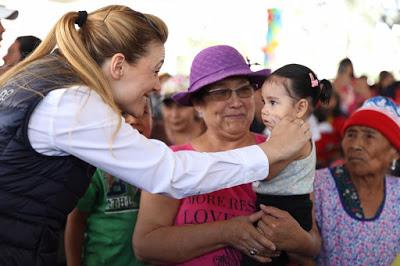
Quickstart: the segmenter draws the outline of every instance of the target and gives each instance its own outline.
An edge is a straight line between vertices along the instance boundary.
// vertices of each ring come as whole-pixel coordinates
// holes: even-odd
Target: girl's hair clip
[[[319,82],[317,78],[316,80],[311,72],[309,74],[311,82],[311,87],[313,88],[318,86],[319,84]]]

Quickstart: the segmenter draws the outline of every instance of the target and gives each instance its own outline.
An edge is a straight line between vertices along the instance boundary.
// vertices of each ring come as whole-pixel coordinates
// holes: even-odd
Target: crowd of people
[[[223,44],[205,47],[194,57],[188,76],[159,73],[164,61],[168,27],[159,17],[119,5],[111,5],[89,13],[85,11],[69,12],[61,17],[44,40],[32,36],[19,36],[9,48],[0,72],[0,228],[0,265],[259,265],[391,265],[400,259],[400,84],[390,72],[382,71],[375,85],[369,85],[366,76],[356,76],[351,59],[340,60],[336,77],[331,80],[318,77],[318,71],[293,62],[274,70],[266,69],[255,71],[235,47]],[[0,6],[0,19],[17,19],[18,11]],[[0,40],[5,30],[0,21]]]

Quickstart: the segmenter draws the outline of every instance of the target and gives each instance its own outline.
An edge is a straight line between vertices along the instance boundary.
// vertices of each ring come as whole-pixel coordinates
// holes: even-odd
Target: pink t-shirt
[[[175,225],[179,226],[187,224],[201,224],[230,219],[237,216],[249,215],[255,211],[256,196],[250,183],[229,188],[210,193],[193,196],[182,199],[175,220]],[[204,255],[177,265],[194,266],[199,265],[203,266],[222,265],[239,265],[242,257],[241,252],[231,247],[226,247],[211,252]],[[184,144],[186,145],[174,146],[170,147],[175,151],[186,150],[194,150],[191,144]],[[266,137],[255,133],[255,141],[257,144],[265,141]]]

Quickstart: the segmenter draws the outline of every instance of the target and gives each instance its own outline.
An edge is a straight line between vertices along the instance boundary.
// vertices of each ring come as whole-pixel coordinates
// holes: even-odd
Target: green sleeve
[[[82,198],[78,201],[76,208],[81,211],[86,212],[91,212],[93,207],[96,203],[99,192],[101,189],[101,182],[103,182],[103,175],[101,171],[98,168],[92,178],[92,180],[86,192]]]

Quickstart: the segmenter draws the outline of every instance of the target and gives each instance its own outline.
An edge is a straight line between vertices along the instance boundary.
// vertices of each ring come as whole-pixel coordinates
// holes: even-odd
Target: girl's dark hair
[[[305,66],[298,64],[288,64],[276,70],[270,75],[268,79],[275,77],[280,77],[288,79],[289,83],[285,86],[288,91],[289,95],[295,98],[302,99],[300,98],[311,99],[311,103],[314,108],[319,101],[323,103],[328,103],[330,98],[332,94],[333,89],[330,81],[325,79],[319,80],[316,75],[312,70]]]
[[[18,36],[20,37],[16,38],[16,41],[18,41],[20,45],[20,48],[21,60],[25,59],[26,57],[38,47],[42,40],[34,36],[28,35],[30,36]]]

